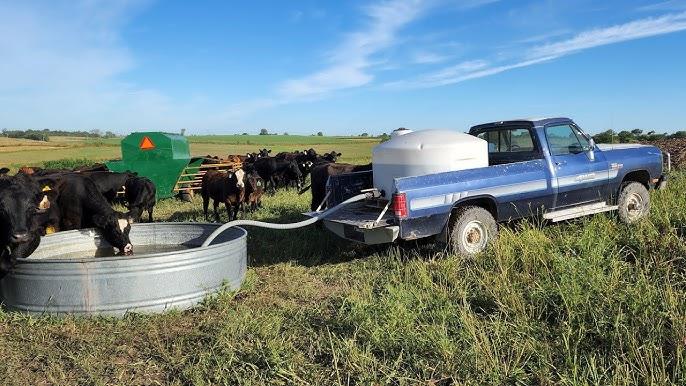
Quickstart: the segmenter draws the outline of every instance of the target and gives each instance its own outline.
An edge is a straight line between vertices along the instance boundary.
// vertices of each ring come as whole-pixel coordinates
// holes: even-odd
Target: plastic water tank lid
[[[450,130],[437,130],[434,129],[430,130],[414,131],[401,136],[402,137],[395,136],[390,140],[381,144],[376,146],[374,150],[389,149],[431,149],[452,148],[457,143],[463,143],[463,144],[484,142],[484,140],[468,134]]]
[[[398,128],[400,129],[393,130],[391,134],[392,137],[399,136],[411,133],[413,132],[412,130],[404,128]]]

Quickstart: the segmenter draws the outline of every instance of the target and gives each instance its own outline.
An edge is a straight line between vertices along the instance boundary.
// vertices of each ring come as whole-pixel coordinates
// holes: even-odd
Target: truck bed
[[[399,227],[391,209],[390,208],[380,217],[383,211],[383,207],[379,208],[364,202],[350,204],[350,205],[335,212],[323,220],[324,225],[330,230],[340,236],[346,239],[367,244],[380,244],[394,241],[399,236]],[[311,217],[319,213],[317,212],[309,212],[304,214]]]

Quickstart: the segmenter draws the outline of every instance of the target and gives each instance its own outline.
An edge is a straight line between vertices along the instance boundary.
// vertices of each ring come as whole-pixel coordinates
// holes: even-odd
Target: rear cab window
[[[542,158],[540,150],[533,139],[530,128],[514,127],[500,127],[502,128],[487,129],[477,134],[476,137],[488,141],[489,160],[489,164],[494,165],[525,161]]]

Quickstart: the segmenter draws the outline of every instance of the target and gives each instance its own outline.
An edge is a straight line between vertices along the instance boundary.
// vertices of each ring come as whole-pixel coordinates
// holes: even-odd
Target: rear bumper
[[[386,226],[368,229],[363,228],[352,225],[334,221],[324,220],[324,224],[326,228],[340,237],[349,240],[369,245],[389,243],[393,242],[398,238],[400,231],[400,227],[396,225],[390,226]]]

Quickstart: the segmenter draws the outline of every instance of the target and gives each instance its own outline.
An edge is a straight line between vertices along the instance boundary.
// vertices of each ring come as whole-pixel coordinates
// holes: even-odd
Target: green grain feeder
[[[158,132],[137,132],[126,136],[121,142],[122,160],[111,161],[106,163],[107,168],[112,171],[119,172],[132,171],[149,178],[156,186],[156,199],[168,198],[174,196],[174,189],[180,176],[191,160],[188,140],[182,135]]]

